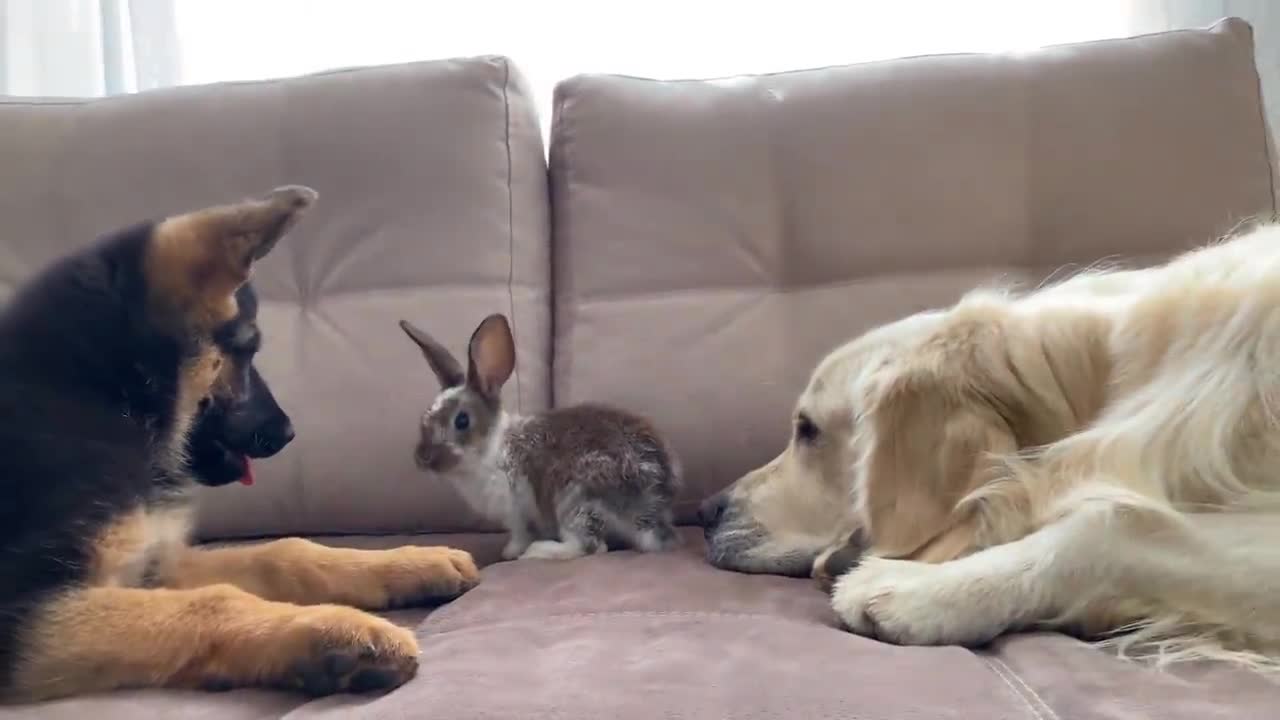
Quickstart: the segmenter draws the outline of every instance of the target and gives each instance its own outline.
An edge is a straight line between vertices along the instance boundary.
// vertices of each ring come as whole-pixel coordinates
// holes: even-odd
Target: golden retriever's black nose
[[[722,518],[728,503],[728,495],[722,492],[709,497],[701,503],[697,512],[697,521],[704,529],[711,529],[718,525]]]

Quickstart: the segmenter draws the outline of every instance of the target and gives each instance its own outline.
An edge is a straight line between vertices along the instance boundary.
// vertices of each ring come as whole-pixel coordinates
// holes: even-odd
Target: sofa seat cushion
[[[689,532],[683,549],[663,554],[610,553],[566,563],[551,561],[500,562],[486,566],[481,586],[442,608],[396,611],[391,619],[416,628],[423,650],[419,675],[404,687],[382,696],[338,696],[311,701],[291,694],[243,689],[220,694],[149,690],[71,699],[22,708],[0,708],[0,720],[163,717],[256,718],[410,718],[428,720],[500,719],[612,720],[741,718],[790,720],[794,718],[1100,720],[1159,717],[1163,720],[1207,720],[1269,716],[1280,703],[1280,686],[1251,674],[1214,665],[1191,666],[1164,673],[1117,659],[1066,636],[1048,633],[1013,635],[983,649],[895,647],[840,631],[822,593],[810,581],[718,571],[703,562],[701,538]],[[323,538],[338,545],[374,548],[413,542],[467,547],[484,560],[495,558],[501,535]]]

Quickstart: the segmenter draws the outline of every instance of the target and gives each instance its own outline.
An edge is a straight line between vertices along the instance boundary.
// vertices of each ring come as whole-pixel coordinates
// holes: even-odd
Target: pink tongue
[[[253,485],[255,480],[251,461],[248,456],[243,456],[244,467],[243,474],[239,481],[242,484],[248,486]]]

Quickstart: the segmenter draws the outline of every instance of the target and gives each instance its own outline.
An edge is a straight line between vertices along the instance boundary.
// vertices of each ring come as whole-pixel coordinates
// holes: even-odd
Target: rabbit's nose
[[[434,462],[435,458],[430,445],[426,443],[420,443],[415,447],[414,456],[415,464],[420,468],[425,470],[430,469]]]

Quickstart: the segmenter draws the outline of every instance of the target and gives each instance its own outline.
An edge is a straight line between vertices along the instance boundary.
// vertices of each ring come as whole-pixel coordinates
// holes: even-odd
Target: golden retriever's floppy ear
[[[973,528],[958,527],[977,520],[956,514],[956,506],[971,492],[996,478],[1000,466],[988,456],[1016,451],[1016,440],[999,413],[970,394],[932,374],[911,374],[893,379],[879,393],[866,418],[871,423],[869,452],[864,456],[862,498],[867,530],[876,554],[891,557],[909,557],[925,554],[934,562],[952,558],[971,548]],[[937,540],[939,547],[929,548]]]
[[[252,264],[265,256],[317,198],[315,190],[301,186],[286,186],[275,189],[263,197],[230,204],[215,206],[167,218],[153,227],[147,248],[145,270],[149,293],[168,310],[178,312],[180,322],[209,330],[235,315],[234,292],[248,280]]]

